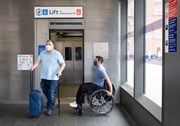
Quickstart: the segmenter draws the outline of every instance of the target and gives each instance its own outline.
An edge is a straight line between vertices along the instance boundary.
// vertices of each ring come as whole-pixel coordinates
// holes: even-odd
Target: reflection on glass
[[[146,24],[145,43],[145,62],[146,60],[145,67],[145,95],[154,102],[158,105],[161,106],[162,94],[162,0],[146,0]]]
[[[70,47],[65,47],[65,60],[72,60],[72,48]]]
[[[82,60],[82,48],[80,47],[75,47],[75,59],[78,60]]]
[[[134,87],[134,0],[128,0],[128,17],[127,21],[128,19],[128,25],[127,23],[128,27],[127,25],[128,30],[127,33],[128,31],[127,48],[127,81],[128,85],[131,85],[129,86]]]

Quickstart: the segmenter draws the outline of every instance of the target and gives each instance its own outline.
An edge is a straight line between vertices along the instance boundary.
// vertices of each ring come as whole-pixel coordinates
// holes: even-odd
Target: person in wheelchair
[[[112,94],[113,90],[111,80],[110,82],[110,78],[109,78],[103,65],[103,62],[104,60],[102,56],[96,56],[94,63],[95,68],[94,71],[93,75],[92,82],[89,82],[81,84],[76,95],[76,100],[74,102],[70,103],[70,106],[74,108],[82,108],[82,103],[83,105],[84,101],[85,94],[91,94],[96,91],[100,89],[104,89],[104,83],[106,83],[108,87],[109,90],[107,90],[107,96],[113,95]]]

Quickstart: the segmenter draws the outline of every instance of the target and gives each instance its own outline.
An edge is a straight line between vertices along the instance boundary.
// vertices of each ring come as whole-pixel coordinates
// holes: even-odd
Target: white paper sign
[[[20,70],[30,70],[31,66],[32,68],[33,62],[33,55],[31,54],[22,54],[24,55],[19,54],[18,56],[17,54],[17,69]]]
[[[109,49],[108,42],[100,42],[98,43],[94,43],[94,57],[98,55],[103,57],[104,59],[108,59],[109,57],[108,53],[109,55]]]

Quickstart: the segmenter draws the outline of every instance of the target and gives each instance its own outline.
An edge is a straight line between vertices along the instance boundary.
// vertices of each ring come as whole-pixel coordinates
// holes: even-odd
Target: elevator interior
[[[63,85],[72,85],[81,84],[83,81],[83,31],[81,30],[59,30],[55,29],[57,30],[50,30],[49,33],[49,38],[55,42],[55,49],[57,50],[61,53],[64,58],[66,65],[60,80],[61,81]]]

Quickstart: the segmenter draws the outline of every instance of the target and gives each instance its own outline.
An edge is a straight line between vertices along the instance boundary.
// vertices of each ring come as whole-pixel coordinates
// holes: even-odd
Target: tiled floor
[[[61,85],[59,90],[60,94],[61,105],[60,109],[61,111],[59,116],[58,113],[58,109],[56,108],[55,107],[53,115],[49,117],[44,114],[46,110],[44,107],[43,112],[41,115],[38,119],[30,119],[28,113],[28,108],[29,110],[28,104],[19,104],[14,105],[10,104],[0,104],[0,126],[136,126],[135,124],[124,109],[119,107],[119,105],[115,105],[111,113],[107,116],[97,116],[93,113],[91,111],[86,101],[86,103],[83,108],[84,114],[81,116],[78,115],[76,111],[69,106],[69,103],[75,100],[76,93],[78,89],[79,85]]]
[[[97,116],[93,114],[88,106],[84,106],[84,114],[81,116],[77,115],[77,111],[71,108],[70,108],[68,104],[62,104],[60,108],[61,112],[59,116],[58,113],[58,109],[55,109],[53,115],[49,117],[44,114],[45,109],[44,109],[42,114],[41,115],[38,119],[30,119],[28,115],[28,105],[10,105],[2,104],[4,105],[0,105],[0,126],[136,126],[132,120],[124,110],[125,109],[119,108],[119,105],[115,105],[112,112],[107,116]]]

